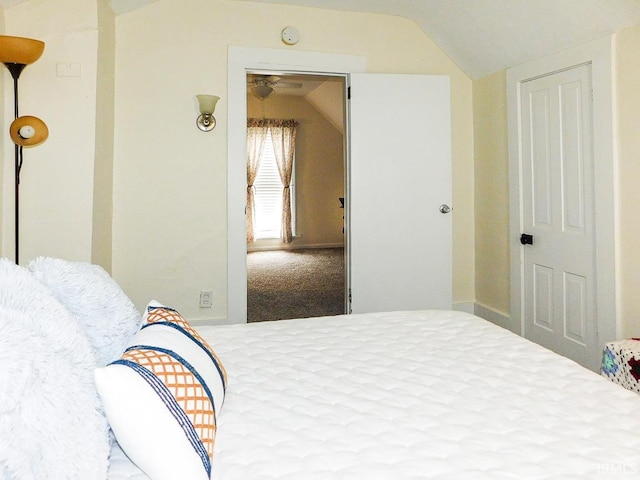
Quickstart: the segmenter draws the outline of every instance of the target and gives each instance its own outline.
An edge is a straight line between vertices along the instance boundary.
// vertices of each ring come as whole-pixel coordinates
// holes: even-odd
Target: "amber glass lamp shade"
[[[0,62],[7,64],[8,63],[27,65],[32,63],[39,59],[44,50],[45,43],[38,40],[21,37],[8,36],[0,35]]]
[[[39,118],[32,116],[22,116],[13,121],[10,127],[10,137],[16,145],[24,147],[33,147],[41,144],[48,138],[49,132],[45,123]]]

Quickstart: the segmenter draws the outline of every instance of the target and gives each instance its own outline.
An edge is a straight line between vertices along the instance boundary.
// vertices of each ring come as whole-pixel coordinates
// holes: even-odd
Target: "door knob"
[[[532,235],[523,233],[520,238],[520,243],[523,245],[533,245],[533,237]]]
[[[443,205],[440,205],[439,210],[442,214],[446,214],[451,212],[451,207],[445,204],[441,204]]]

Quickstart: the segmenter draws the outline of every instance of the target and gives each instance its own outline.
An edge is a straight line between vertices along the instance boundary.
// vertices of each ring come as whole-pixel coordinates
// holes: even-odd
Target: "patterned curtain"
[[[279,173],[283,186],[283,195],[281,229],[281,238],[284,243],[289,243],[292,241],[291,202],[290,185],[292,173],[295,148],[297,120],[271,120],[269,125],[270,131],[272,137],[274,152]]]
[[[247,242],[255,242],[254,231],[254,184],[258,171],[268,132],[268,120],[252,119],[248,119],[247,126],[247,202],[246,210],[247,222]]]

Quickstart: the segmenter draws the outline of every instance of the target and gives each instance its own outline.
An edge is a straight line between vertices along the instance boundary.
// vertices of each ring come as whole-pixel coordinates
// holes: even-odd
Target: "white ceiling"
[[[115,14],[119,14],[134,10],[158,0],[108,0]],[[14,6],[18,4],[26,2],[30,0],[0,0],[0,7],[4,8],[8,8]]]
[[[8,8],[23,2],[28,1],[26,0],[0,0],[0,7],[4,8]]]
[[[389,14],[412,19],[445,51],[460,68],[473,78],[477,78],[614,32],[627,26],[640,24],[640,0],[247,0],[252,2],[275,3],[343,10]],[[157,0],[109,0],[114,12],[118,14],[139,8]],[[6,8],[28,0],[0,0],[0,6]]]
[[[324,82],[339,82],[342,80],[338,77],[322,76],[311,75],[279,74],[276,77],[282,80],[270,85],[274,89],[273,94],[275,95],[306,96]],[[251,88],[256,79],[266,76],[263,73],[257,74],[248,73],[247,78],[247,91],[251,93]],[[295,84],[299,86],[298,88],[288,88],[286,84]]]
[[[450,57],[465,73],[475,78],[538,58],[559,50],[610,34],[624,27],[640,23],[640,0],[248,0],[253,2],[275,3],[395,15],[414,20]]]

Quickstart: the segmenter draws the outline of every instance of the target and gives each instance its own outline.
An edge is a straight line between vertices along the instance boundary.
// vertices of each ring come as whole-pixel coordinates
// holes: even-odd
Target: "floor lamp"
[[[44,45],[42,41],[26,38],[0,35],[0,60],[9,70],[13,79],[14,99],[14,120],[10,127],[10,136],[15,145],[15,263],[19,265],[19,195],[20,175],[23,157],[22,148],[35,146],[45,141],[48,136],[48,130],[45,123],[36,117],[30,116],[19,117],[18,88],[18,80],[23,69],[40,58],[44,50]]]

